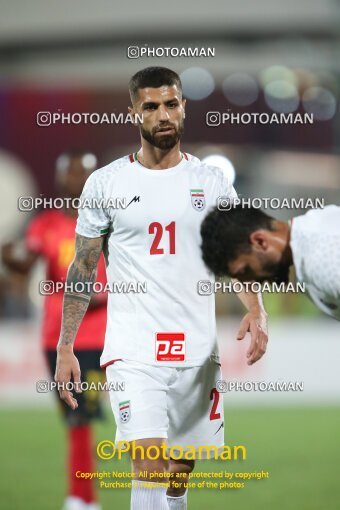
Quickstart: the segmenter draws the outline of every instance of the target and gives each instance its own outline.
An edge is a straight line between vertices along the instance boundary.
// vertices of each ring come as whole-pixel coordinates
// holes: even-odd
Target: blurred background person
[[[38,212],[29,223],[25,235],[26,250],[17,250],[15,241],[2,246],[2,261],[9,270],[28,276],[39,258],[43,258],[46,263],[46,281],[41,282],[40,293],[45,294],[42,333],[42,346],[52,381],[54,377],[56,362],[56,350],[61,324],[63,291],[54,287],[58,283],[65,282],[67,271],[74,256],[74,234],[77,216],[76,201],[80,196],[87,177],[95,170],[97,162],[95,155],[79,150],[61,154],[56,162],[56,185],[58,197],[62,199],[64,205],[62,209],[48,209]],[[91,424],[92,419],[103,417],[99,391],[89,390],[78,394],[78,407],[74,412],[58,398],[58,402],[62,410],[63,418],[68,429],[68,494],[62,510],[98,510],[93,480],[75,477],[77,471],[90,472],[95,469]],[[107,295],[103,292],[93,294],[89,308],[76,339],[75,348],[80,364],[82,381],[97,383],[104,380],[99,361],[102,350],[105,332]],[[106,281],[105,264],[101,256],[96,280],[104,285]]]

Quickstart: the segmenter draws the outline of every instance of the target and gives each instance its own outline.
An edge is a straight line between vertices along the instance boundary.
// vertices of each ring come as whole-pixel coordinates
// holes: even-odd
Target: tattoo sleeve
[[[73,344],[80,325],[88,307],[91,298],[92,288],[96,278],[96,270],[103,244],[103,238],[89,238],[76,234],[76,251],[75,256],[68,270],[63,303],[62,321],[61,330],[58,346],[64,345]]]

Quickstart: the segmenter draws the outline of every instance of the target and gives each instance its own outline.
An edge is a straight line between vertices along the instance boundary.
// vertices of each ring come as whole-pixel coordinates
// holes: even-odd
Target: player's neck
[[[286,222],[284,223],[285,227],[285,233],[286,247],[284,255],[289,264],[292,265],[293,263],[293,255],[292,250],[290,245],[291,237],[291,224],[290,222]]]
[[[182,158],[182,154],[180,151],[180,147],[178,142],[173,148],[166,150],[162,150],[153,146],[147,142],[143,140],[141,149],[138,151],[137,156],[138,160],[141,164],[147,168],[155,170],[161,170],[170,168],[174,167],[179,164]]]

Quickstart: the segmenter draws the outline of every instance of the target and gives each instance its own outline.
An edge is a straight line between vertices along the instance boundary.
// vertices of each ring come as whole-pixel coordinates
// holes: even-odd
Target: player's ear
[[[262,252],[267,250],[269,245],[269,241],[268,236],[265,230],[259,230],[252,232],[249,237],[249,240],[251,244],[253,249],[256,251],[260,251]]]
[[[187,101],[186,99],[182,99],[183,114],[183,118],[185,118],[185,111],[186,101]]]
[[[133,125],[138,127],[141,123],[139,120],[140,115],[138,115],[133,106],[129,106],[128,109],[129,114],[131,117],[132,122],[131,122]]]

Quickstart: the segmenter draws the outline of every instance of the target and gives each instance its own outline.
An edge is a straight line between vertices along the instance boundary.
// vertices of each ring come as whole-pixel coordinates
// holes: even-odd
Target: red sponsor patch
[[[165,333],[156,333],[156,361],[185,361],[185,337],[184,333],[176,333],[169,332]]]

